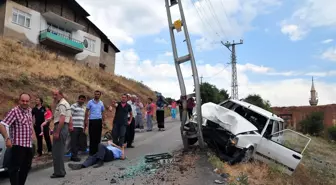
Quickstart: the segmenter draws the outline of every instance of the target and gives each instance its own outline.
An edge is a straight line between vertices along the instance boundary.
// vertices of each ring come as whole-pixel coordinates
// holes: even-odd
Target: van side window
[[[270,120],[268,125],[264,134],[264,137],[268,136],[272,134],[273,126],[274,121],[272,120]]]
[[[219,106],[221,106],[224,107],[228,109],[232,110],[233,106],[234,108],[235,103],[231,101],[227,101],[223,103]]]
[[[272,134],[276,133],[280,131],[280,127],[279,129],[280,125],[278,121],[273,121],[274,125],[273,123],[273,130]],[[280,133],[276,134],[273,136],[278,136],[279,134]]]

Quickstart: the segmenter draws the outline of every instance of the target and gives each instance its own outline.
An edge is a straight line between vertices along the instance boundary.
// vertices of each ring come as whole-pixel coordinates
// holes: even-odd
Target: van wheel
[[[252,160],[253,152],[254,148],[253,147],[249,147],[245,152],[244,156],[241,161],[242,163],[246,163],[251,161]]]
[[[194,145],[198,140],[198,138],[188,138],[188,144],[190,145]]]

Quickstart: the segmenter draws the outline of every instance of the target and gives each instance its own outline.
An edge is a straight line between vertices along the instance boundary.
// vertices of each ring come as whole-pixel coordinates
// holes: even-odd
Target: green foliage
[[[168,97],[164,99],[166,100],[165,101],[169,104],[170,104],[175,100],[169,97]]]
[[[205,82],[200,86],[201,94],[202,103],[212,102],[217,104],[224,101],[229,98],[229,96],[226,90],[223,89],[219,90],[216,86],[211,84],[207,82]]]
[[[232,182],[228,184],[230,185],[249,185],[248,179],[248,175],[242,172],[241,172],[238,177],[237,177],[235,182]]]
[[[336,126],[331,126],[333,127],[328,128],[328,133],[330,137],[330,139],[335,141],[336,139]]]
[[[257,94],[252,94],[248,95],[245,99],[243,99],[244,101],[254,105],[262,108],[271,112],[272,112],[271,105],[269,101],[267,100],[263,100],[261,96]]]
[[[323,120],[324,120],[324,116],[323,112],[314,112],[311,114],[305,119],[300,122],[301,127],[301,131],[305,134],[309,134],[319,136],[324,127]]]

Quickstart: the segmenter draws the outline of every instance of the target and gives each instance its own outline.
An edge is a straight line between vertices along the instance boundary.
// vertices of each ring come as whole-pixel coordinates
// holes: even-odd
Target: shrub
[[[305,134],[308,134],[306,133],[313,135],[320,135],[321,131],[323,130],[324,126],[323,122],[324,118],[323,112],[313,112],[313,113],[306,118],[306,119],[301,121],[300,123],[301,127],[301,131]]]
[[[335,141],[336,139],[336,126],[331,126],[333,127],[328,128],[328,132],[330,139]]]

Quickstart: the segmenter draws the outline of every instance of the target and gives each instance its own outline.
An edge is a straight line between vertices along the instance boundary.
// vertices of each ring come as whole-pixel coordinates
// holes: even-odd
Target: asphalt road
[[[51,185],[49,184],[58,185],[72,184],[75,185],[106,185],[111,184],[110,181],[116,174],[125,173],[119,168],[125,168],[127,169],[132,166],[137,166],[140,161],[142,160],[145,155],[150,154],[167,152],[171,152],[182,148],[182,142],[179,130],[180,126],[180,120],[173,120],[167,117],[165,125],[166,129],[164,132],[159,132],[156,127],[152,132],[148,132],[136,133],[134,146],[135,148],[126,150],[126,154],[127,158],[125,161],[116,161],[105,163],[103,167],[99,168],[94,168],[82,169],[77,171],[73,171],[66,166],[67,174],[65,178],[57,179],[51,179],[50,176],[53,172],[53,167],[29,173],[26,185]],[[10,185],[9,180],[7,179],[0,179],[0,185]],[[116,184],[129,184],[126,182],[120,182]]]

